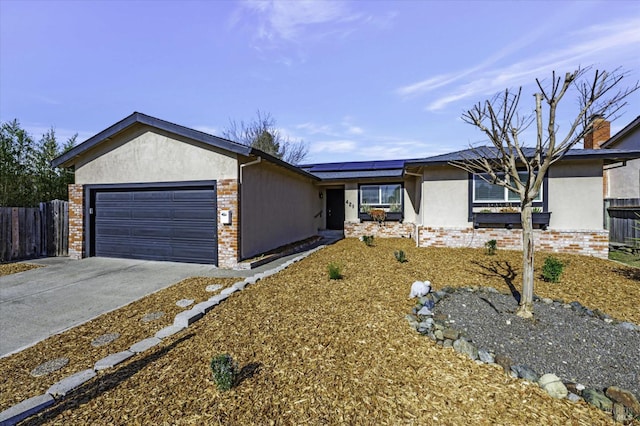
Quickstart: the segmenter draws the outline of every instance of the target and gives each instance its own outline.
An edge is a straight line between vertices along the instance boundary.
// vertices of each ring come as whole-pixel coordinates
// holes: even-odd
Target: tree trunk
[[[523,251],[523,265],[522,269],[523,279],[523,283],[519,309],[518,307],[517,315],[524,318],[531,318],[533,315],[533,299],[534,277],[534,246],[532,216],[532,202],[522,203],[521,219],[522,225]]]

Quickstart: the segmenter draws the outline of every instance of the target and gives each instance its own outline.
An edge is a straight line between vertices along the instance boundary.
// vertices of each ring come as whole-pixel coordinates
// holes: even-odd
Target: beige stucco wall
[[[312,180],[263,161],[262,163],[247,166],[242,170],[241,199],[241,257],[245,259],[286,244],[314,236],[322,225],[322,218],[319,214],[323,208],[323,201],[319,196],[320,190]]]
[[[238,170],[236,157],[230,153],[196,142],[143,126],[135,126],[87,153],[76,162],[75,180],[76,184],[91,184],[157,182],[229,179],[237,178]]]
[[[605,171],[607,175],[608,198],[640,198],[640,159],[636,159],[627,161],[625,166],[614,165],[604,167],[609,169]]]
[[[358,210],[359,204],[359,200],[358,183],[354,182],[349,182],[345,184],[345,222],[358,222],[359,220]]]
[[[468,219],[468,172],[451,166],[435,166],[425,168],[422,186],[422,225],[430,227],[459,227],[470,226]]]
[[[549,228],[554,229],[599,230],[603,229],[603,197],[602,160],[594,161],[565,161],[551,166],[548,173],[548,210],[552,213]]]

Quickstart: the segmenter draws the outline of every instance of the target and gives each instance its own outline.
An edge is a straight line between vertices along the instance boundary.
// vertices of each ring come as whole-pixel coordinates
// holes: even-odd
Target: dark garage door
[[[96,189],[92,196],[93,213],[92,217],[93,229],[92,254],[96,256],[184,262],[217,264],[217,243],[216,194],[215,185],[202,188],[103,189]]]

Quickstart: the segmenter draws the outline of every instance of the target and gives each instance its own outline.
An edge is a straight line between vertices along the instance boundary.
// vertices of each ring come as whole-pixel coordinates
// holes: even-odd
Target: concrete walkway
[[[152,293],[172,285],[187,277],[198,276],[246,278],[281,265],[297,255],[292,254],[251,270],[239,270],[219,269],[211,265],[93,257],[80,260],[70,260],[66,258],[47,258],[27,261],[47,266],[16,274],[0,277],[0,357],[19,351],[53,335],[86,322],[98,316],[121,307]],[[329,233],[314,246],[330,244],[340,239],[341,235]]]

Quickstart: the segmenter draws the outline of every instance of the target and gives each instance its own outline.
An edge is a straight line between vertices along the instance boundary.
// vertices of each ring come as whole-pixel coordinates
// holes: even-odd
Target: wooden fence
[[[610,243],[615,245],[636,246],[640,246],[640,198],[631,198],[627,199],[605,199],[605,226],[609,231],[609,235]]]
[[[0,207],[0,262],[4,262],[46,256],[68,256],[68,201],[55,200],[47,203],[41,203],[39,208]]]

